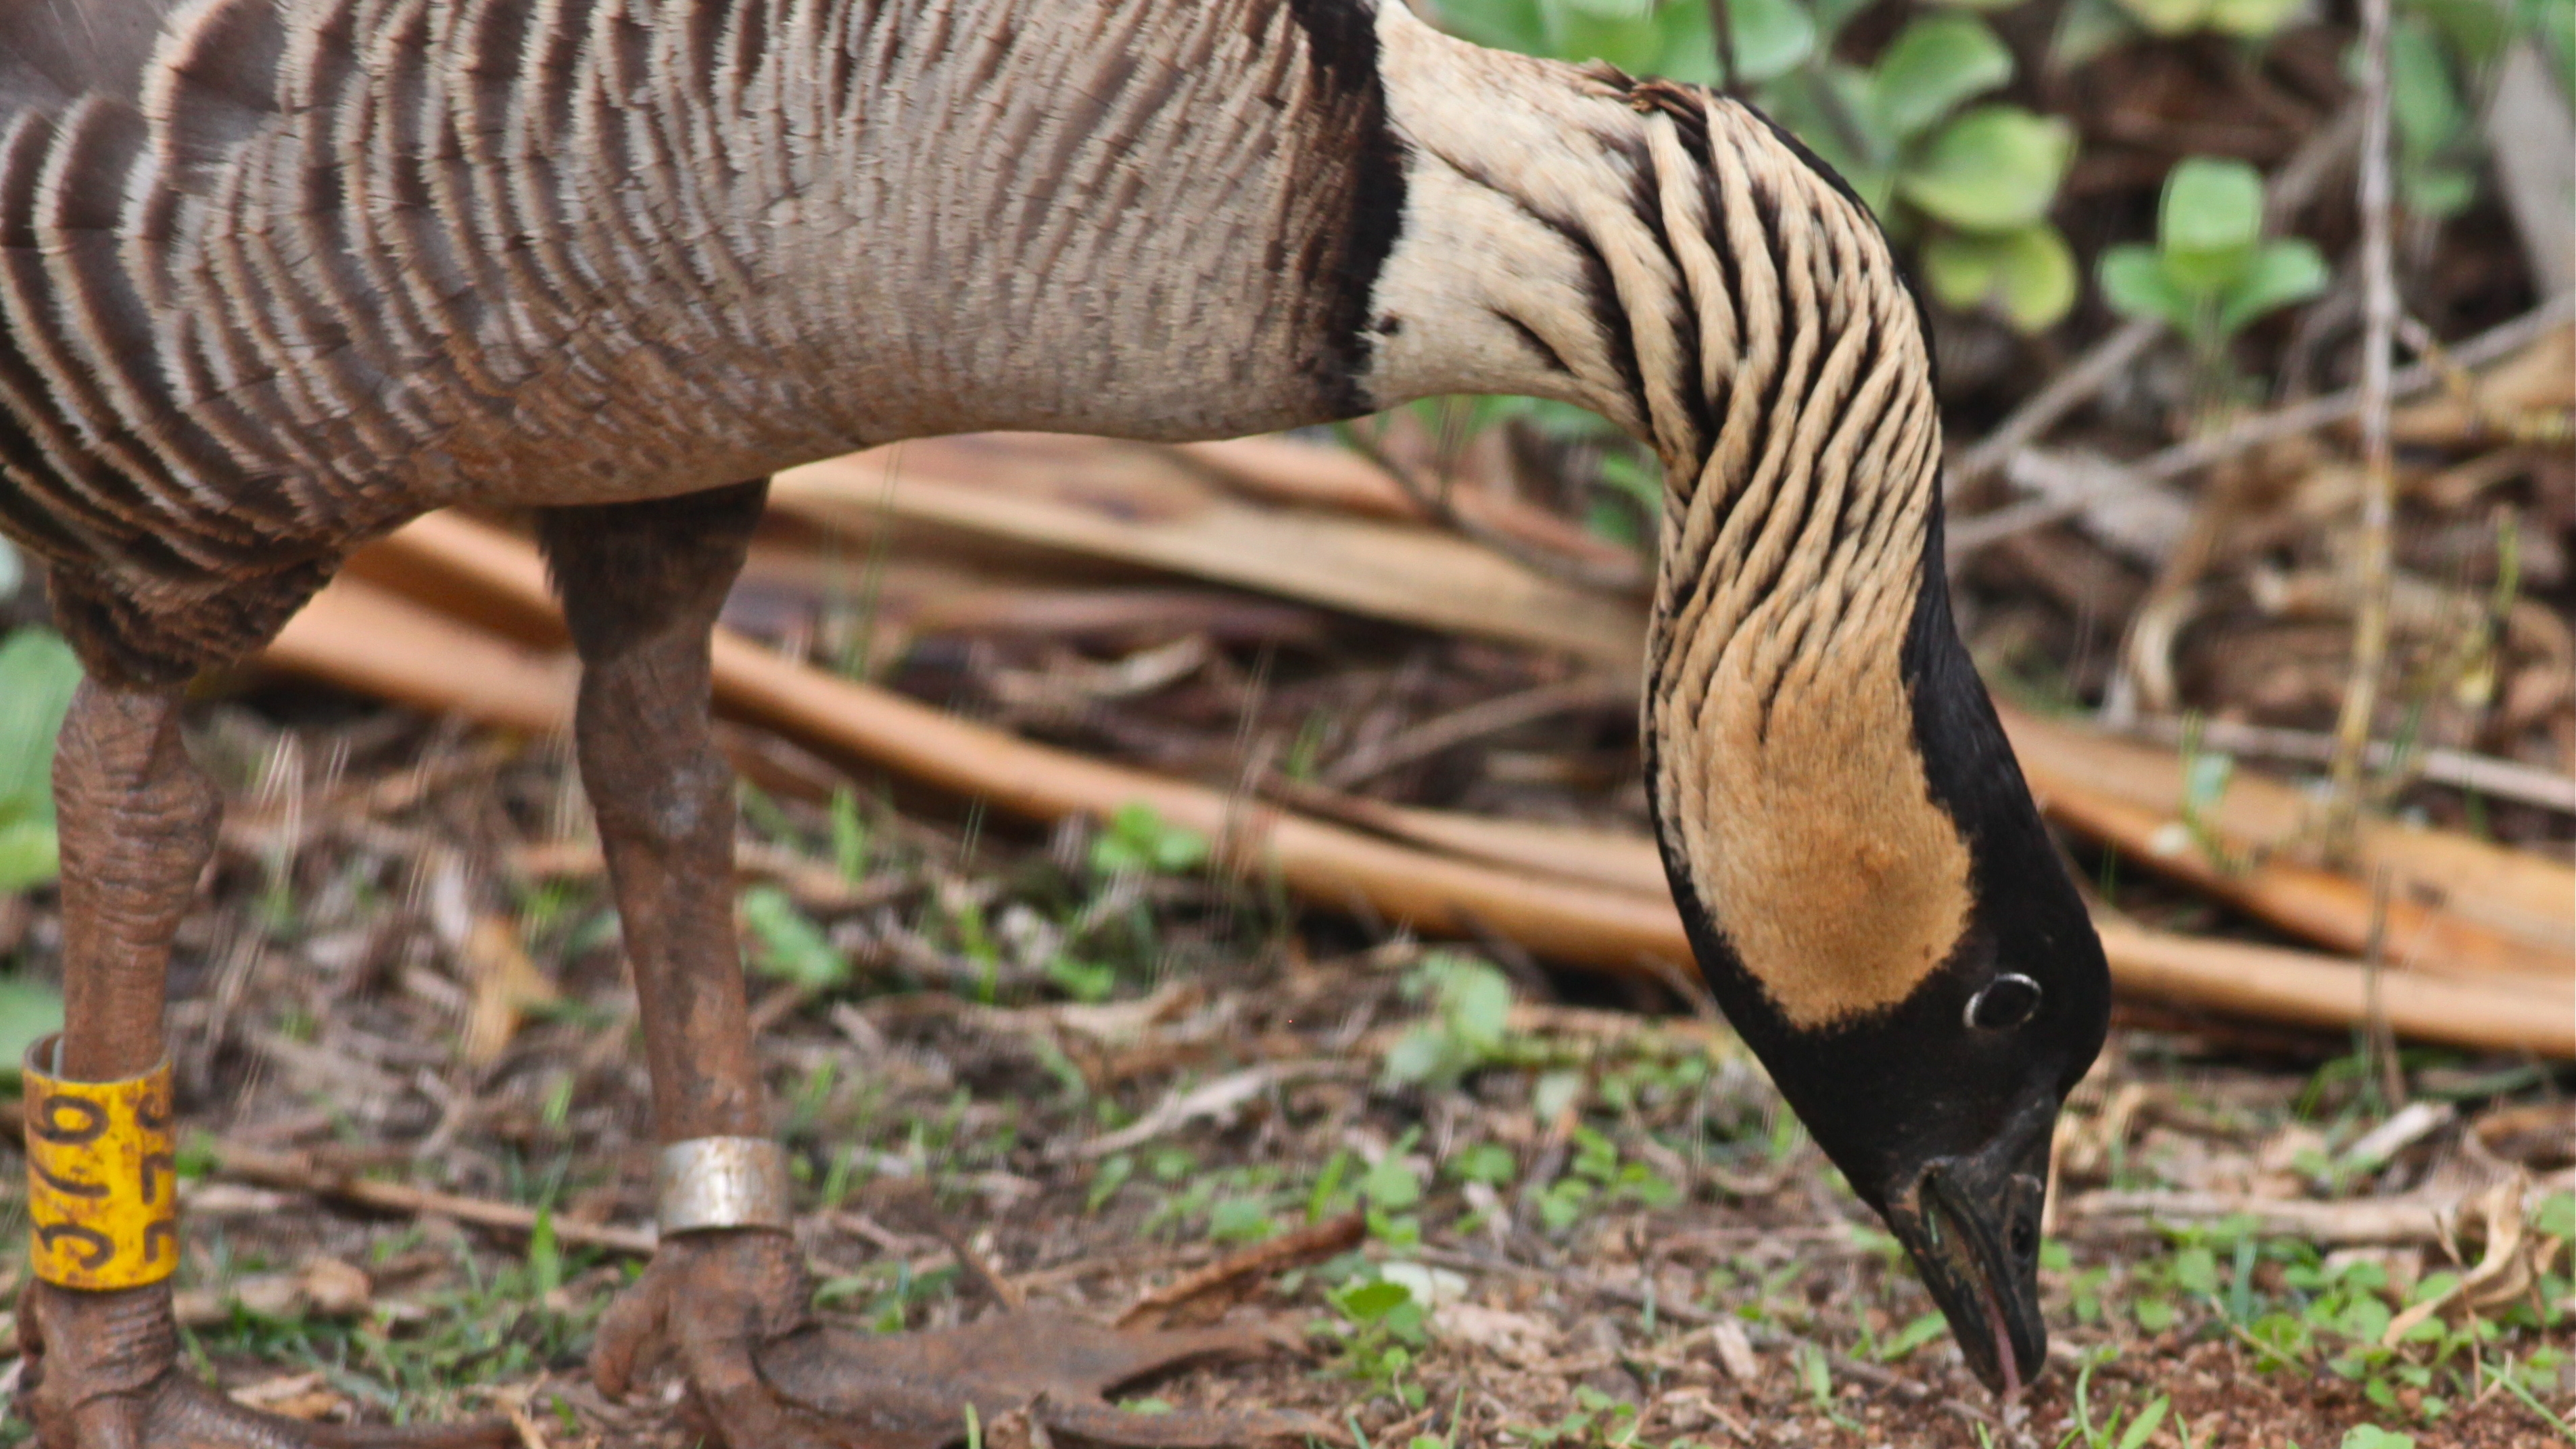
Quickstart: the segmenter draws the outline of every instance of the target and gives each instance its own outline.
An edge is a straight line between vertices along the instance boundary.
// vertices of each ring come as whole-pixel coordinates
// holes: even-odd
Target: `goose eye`
[[[2021,1025],[2035,1013],[2041,999],[2041,988],[2030,977],[2008,972],[1995,978],[1971,998],[1963,1016],[1968,1027],[1986,1030],[2001,1030]]]

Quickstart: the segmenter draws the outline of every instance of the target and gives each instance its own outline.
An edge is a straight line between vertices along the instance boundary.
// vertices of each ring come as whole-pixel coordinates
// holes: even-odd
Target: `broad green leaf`
[[[0,642],[0,819],[19,818],[51,821],[52,813],[50,780],[55,740],[82,674],[77,658],[61,638],[41,629],[25,629]]]
[[[2067,0],[2051,36],[2047,68],[2062,74],[2086,63],[2136,34],[2137,25],[2114,0]]]
[[[2429,22],[2465,67],[2475,70],[2499,58],[2512,33],[2514,18],[2500,0],[2406,0],[2403,9]],[[2564,10],[2566,0],[2555,1]]]
[[[2197,27],[2206,16],[2209,0],[2119,0],[2120,5],[2147,30],[2159,36],[2173,36],[2185,33]]]
[[[765,973],[812,990],[827,990],[846,984],[851,975],[850,962],[782,890],[774,886],[759,886],[745,892],[740,903],[743,917],[754,938],[753,962]]]
[[[1547,28],[1543,7],[1548,0],[1438,0],[1437,13],[1444,26],[1452,32],[1480,44],[1530,54],[1546,54]]]
[[[2209,0],[2206,23],[2211,30],[2245,39],[2256,39],[2272,35],[2308,6],[2309,0]]]
[[[2533,41],[2544,57],[2558,83],[2561,97],[2576,97],[2576,5],[2564,0],[2516,0],[2516,24],[2521,33]]]
[[[2170,1397],[2158,1396],[2131,1424],[2120,1438],[2117,1449],[2143,1449],[2151,1440],[2170,1410]]]
[[[1822,38],[1820,48],[1829,51],[1833,40],[1849,22],[1870,7],[1871,0],[1810,0],[1815,22]]]
[[[2203,296],[2216,294],[2233,283],[2248,263],[2260,234],[2263,215],[2262,181],[2248,164],[2230,159],[2191,157],[2181,161],[2167,177],[2159,212],[2159,241],[2169,279],[2187,293]]]
[[[2192,300],[2176,289],[2166,276],[2157,252],[2143,245],[2130,244],[2113,247],[2100,256],[2096,273],[2106,302],[2116,311],[2130,318],[2160,320],[2184,331],[2190,330],[2194,311]]]
[[[2394,25],[2390,35],[2390,113],[2400,139],[2410,154],[2421,156],[2441,150],[2459,139],[2468,126],[2468,116],[2441,42],[2429,25],[2411,16]]]
[[[2038,332],[2062,319],[2077,298],[2078,274],[2072,251],[2054,227],[2043,222],[1998,236],[1967,236],[1944,232],[1929,239],[1919,253],[1926,278],[1943,304],[1960,310],[1990,304],[2021,332]]]
[[[9,894],[51,881],[59,874],[58,839],[52,821],[22,818],[0,824],[0,894]]]
[[[1992,294],[1996,274],[2001,264],[2001,245],[1994,239],[1942,232],[1926,240],[1918,255],[1924,280],[1936,301],[1953,310],[1970,310],[1982,304]]]
[[[1986,24],[1971,15],[1952,13],[1917,18],[1900,33],[1882,55],[1874,71],[1873,94],[1880,122],[1899,139],[1912,139],[1964,101],[2009,82],[2013,72],[2012,55]]]
[[[60,993],[54,987],[39,981],[12,976],[0,978],[0,1084],[13,1084],[18,1080],[25,1053],[37,1040],[61,1028],[63,1009]]]
[[[2461,166],[2435,164],[2421,166],[2401,165],[2399,172],[2401,197],[2408,211],[2421,216],[2437,218],[2449,217],[2467,209],[2477,198],[2478,178],[2475,172]]]
[[[2010,106],[1985,106],[1952,121],[1929,144],[1918,163],[1899,176],[1898,189],[1905,198],[1935,218],[1969,232],[1998,233],[2028,226],[2044,217],[2074,151],[2075,137],[2067,123]]]
[[[1805,8],[1790,0],[1726,0],[1739,83],[1754,84],[1778,78],[1806,62],[1817,50],[1817,26]],[[1705,22],[1698,31],[1705,44],[1715,45]],[[1685,8],[1701,12],[1705,21],[1706,5],[1685,0]]]
[[[2222,295],[2218,323],[2221,334],[2231,334],[2270,312],[2324,293],[2331,279],[2328,267],[2314,246],[2303,239],[2292,238],[2268,243],[2251,259],[2239,280]]]
[[[1789,75],[1765,91],[1766,107],[1773,119],[1790,131],[1845,178],[1864,202],[1884,217],[1891,190],[1898,143],[1879,125],[1870,77],[1853,67],[1829,62]]]

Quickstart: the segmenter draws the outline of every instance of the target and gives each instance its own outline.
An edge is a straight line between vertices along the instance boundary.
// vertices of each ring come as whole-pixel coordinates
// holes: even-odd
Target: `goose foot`
[[[1071,1314],[1033,1308],[998,1314],[961,1328],[879,1337],[842,1332],[816,1324],[805,1310],[812,1290],[790,1236],[771,1230],[733,1230],[666,1238],[645,1275],[604,1318],[591,1366],[599,1388],[622,1397],[647,1359],[665,1352],[679,1361],[702,1432],[731,1449],[938,1449],[966,1441],[966,1408],[972,1405],[991,1443],[1043,1441],[1032,1425],[1102,1444],[1170,1449],[1255,1444],[1283,1436],[1334,1431],[1310,1417],[1259,1411],[1133,1413],[1112,1406],[1106,1393],[1197,1360],[1263,1354],[1275,1346],[1265,1333],[1237,1328],[1160,1332],[1115,1329]]]
[[[518,1441],[506,1422],[437,1429],[344,1428],[276,1417],[244,1409],[181,1370],[168,1285],[106,1292],[75,1292],[36,1282],[22,1293],[18,1322],[26,1358],[17,1389],[17,1409],[33,1424],[39,1449],[501,1449]]]

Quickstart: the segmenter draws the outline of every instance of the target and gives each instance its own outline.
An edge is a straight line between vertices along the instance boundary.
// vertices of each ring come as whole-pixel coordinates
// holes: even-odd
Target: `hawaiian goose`
[[[1818,160],[1747,107],[1694,89],[1479,50],[1368,0],[0,0],[0,526],[48,566],[56,611],[89,667],[59,750],[67,1028],[31,1059],[33,1164],[54,1190],[137,1196],[139,1238],[39,1218],[21,1398],[46,1449],[234,1449],[346,1441],[232,1408],[178,1367],[166,1277],[179,1252],[149,1151],[168,1114],[161,1038],[166,961],[212,843],[219,803],[177,728],[188,679],[259,647],[357,545],[428,509],[464,503],[534,506],[583,662],[576,744],[613,868],[671,1180],[659,1256],[604,1326],[594,1367],[613,1391],[648,1347],[671,1347],[733,1449],[883,1441],[834,1389],[836,1340],[809,1323],[802,1265],[784,1232],[730,916],[731,781],[708,735],[708,634],[774,469],[904,437],[1005,427],[1193,440],[1341,418],[1433,393],[1535,393],[1586,405],[1652,443],[1669,479],[1644,713],[1652,801],[1670,874],[1711,987],[1824,1148],[1908,1246],[1980,1377],[2009,1393],[2043,1363],[2034,1261],[2052,1121],[2106,1031],[2103,959],[1949,619],[1936,480],[1941,441],[1923,319],[1870,215]],[[142,1183],[101,1185],[96,1123],[130,1107]]]

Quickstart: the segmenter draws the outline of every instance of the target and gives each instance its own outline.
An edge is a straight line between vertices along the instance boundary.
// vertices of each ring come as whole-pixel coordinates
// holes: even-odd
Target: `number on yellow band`
[[[32,1269],[40,1280],[62,1287],[93,1291],[142,1287],[168,1279],[177,1269],[179,1254],[170,1071],[166,1063],[142,1077],[108,1084],[59,1080],[46,1070],[55,1058],[53,1037],[31,1047],[23,1073]]]

